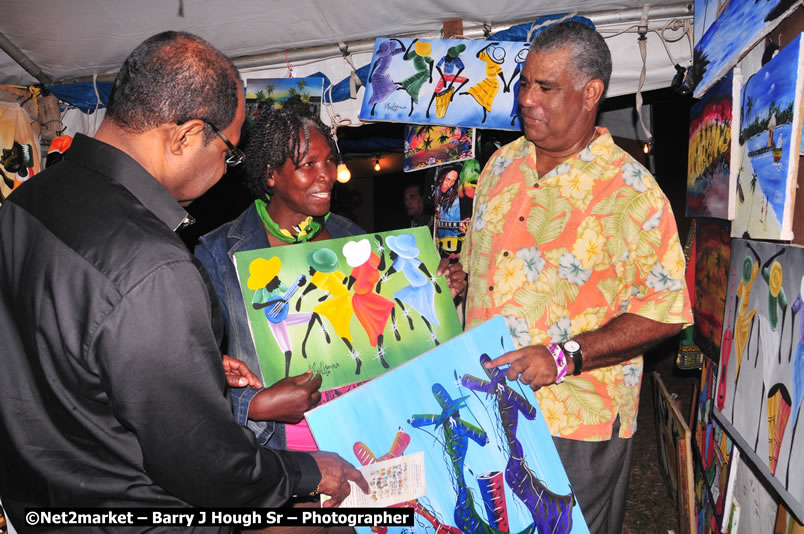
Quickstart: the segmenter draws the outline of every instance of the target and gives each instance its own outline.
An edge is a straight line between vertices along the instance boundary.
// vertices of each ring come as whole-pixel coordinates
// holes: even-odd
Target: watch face
[[[580,346],[578,342],[574,340],[568,340],[563,346],[565,351],[570,352],[575,352],[579,351],[581,347]]]

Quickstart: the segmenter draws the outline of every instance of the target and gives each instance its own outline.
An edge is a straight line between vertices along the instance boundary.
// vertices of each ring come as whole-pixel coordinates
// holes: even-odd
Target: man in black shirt
[[[360,473],[334,453],[277,451],[257,446],[252,432],[234,422],[220,350],[222,323],[216,295],[204,271],[174,232],[190,219],[183,207],[219,181],[227,165],[239,164],[244,156],[236,148],[245,114],[243,88],[235,67],[208,43],[188,33],[166,32],[148,39],[130,54],[116,78],[106,117],[94,139],[78,134],[63,161],[17,188],[0,210],[0,337],[2,344],[0,383],[0,496],[13,524],[21,528],[26,507],[196,506],[279,506],[292,496],[318,491],[333,496],[330,506],[339,504],[349,493],[349,479],[368,489]]]

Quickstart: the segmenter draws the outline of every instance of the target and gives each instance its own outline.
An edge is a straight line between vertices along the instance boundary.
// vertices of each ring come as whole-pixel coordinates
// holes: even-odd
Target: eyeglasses
[[[225,144],[229,150],[226,155],[225,162],[228,166],[233,167],[239,165],[245,160],[246,156],[244,152],[233,145],[215,125],[207,121],[203,122],[210,127],[213,131]]]

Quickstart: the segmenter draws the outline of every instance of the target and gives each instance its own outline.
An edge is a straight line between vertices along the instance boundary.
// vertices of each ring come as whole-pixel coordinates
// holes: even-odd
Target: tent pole
[[[20,50],[0,31],[0,47],[10,57],[26,71],[34,77],[41,83],[45,85],[50,85],[54,82],[51,77],[45,73],[29,58]]]

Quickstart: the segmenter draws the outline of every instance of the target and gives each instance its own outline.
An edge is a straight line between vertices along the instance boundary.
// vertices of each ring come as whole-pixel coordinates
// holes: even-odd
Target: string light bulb
[[[378,172],[381,170],[380,162],[379,164],[379,159],[378,157],[375,161],[374,169],[377,173]]]
[[[649,154],[650,150],[648,143],[645,143],[643,146],[643,153],[645,154]]]
[[[351,178],[351,172],[347,166],[344,162],[340,162],[337,167],[337,181],[341,183],[347,183]]]

